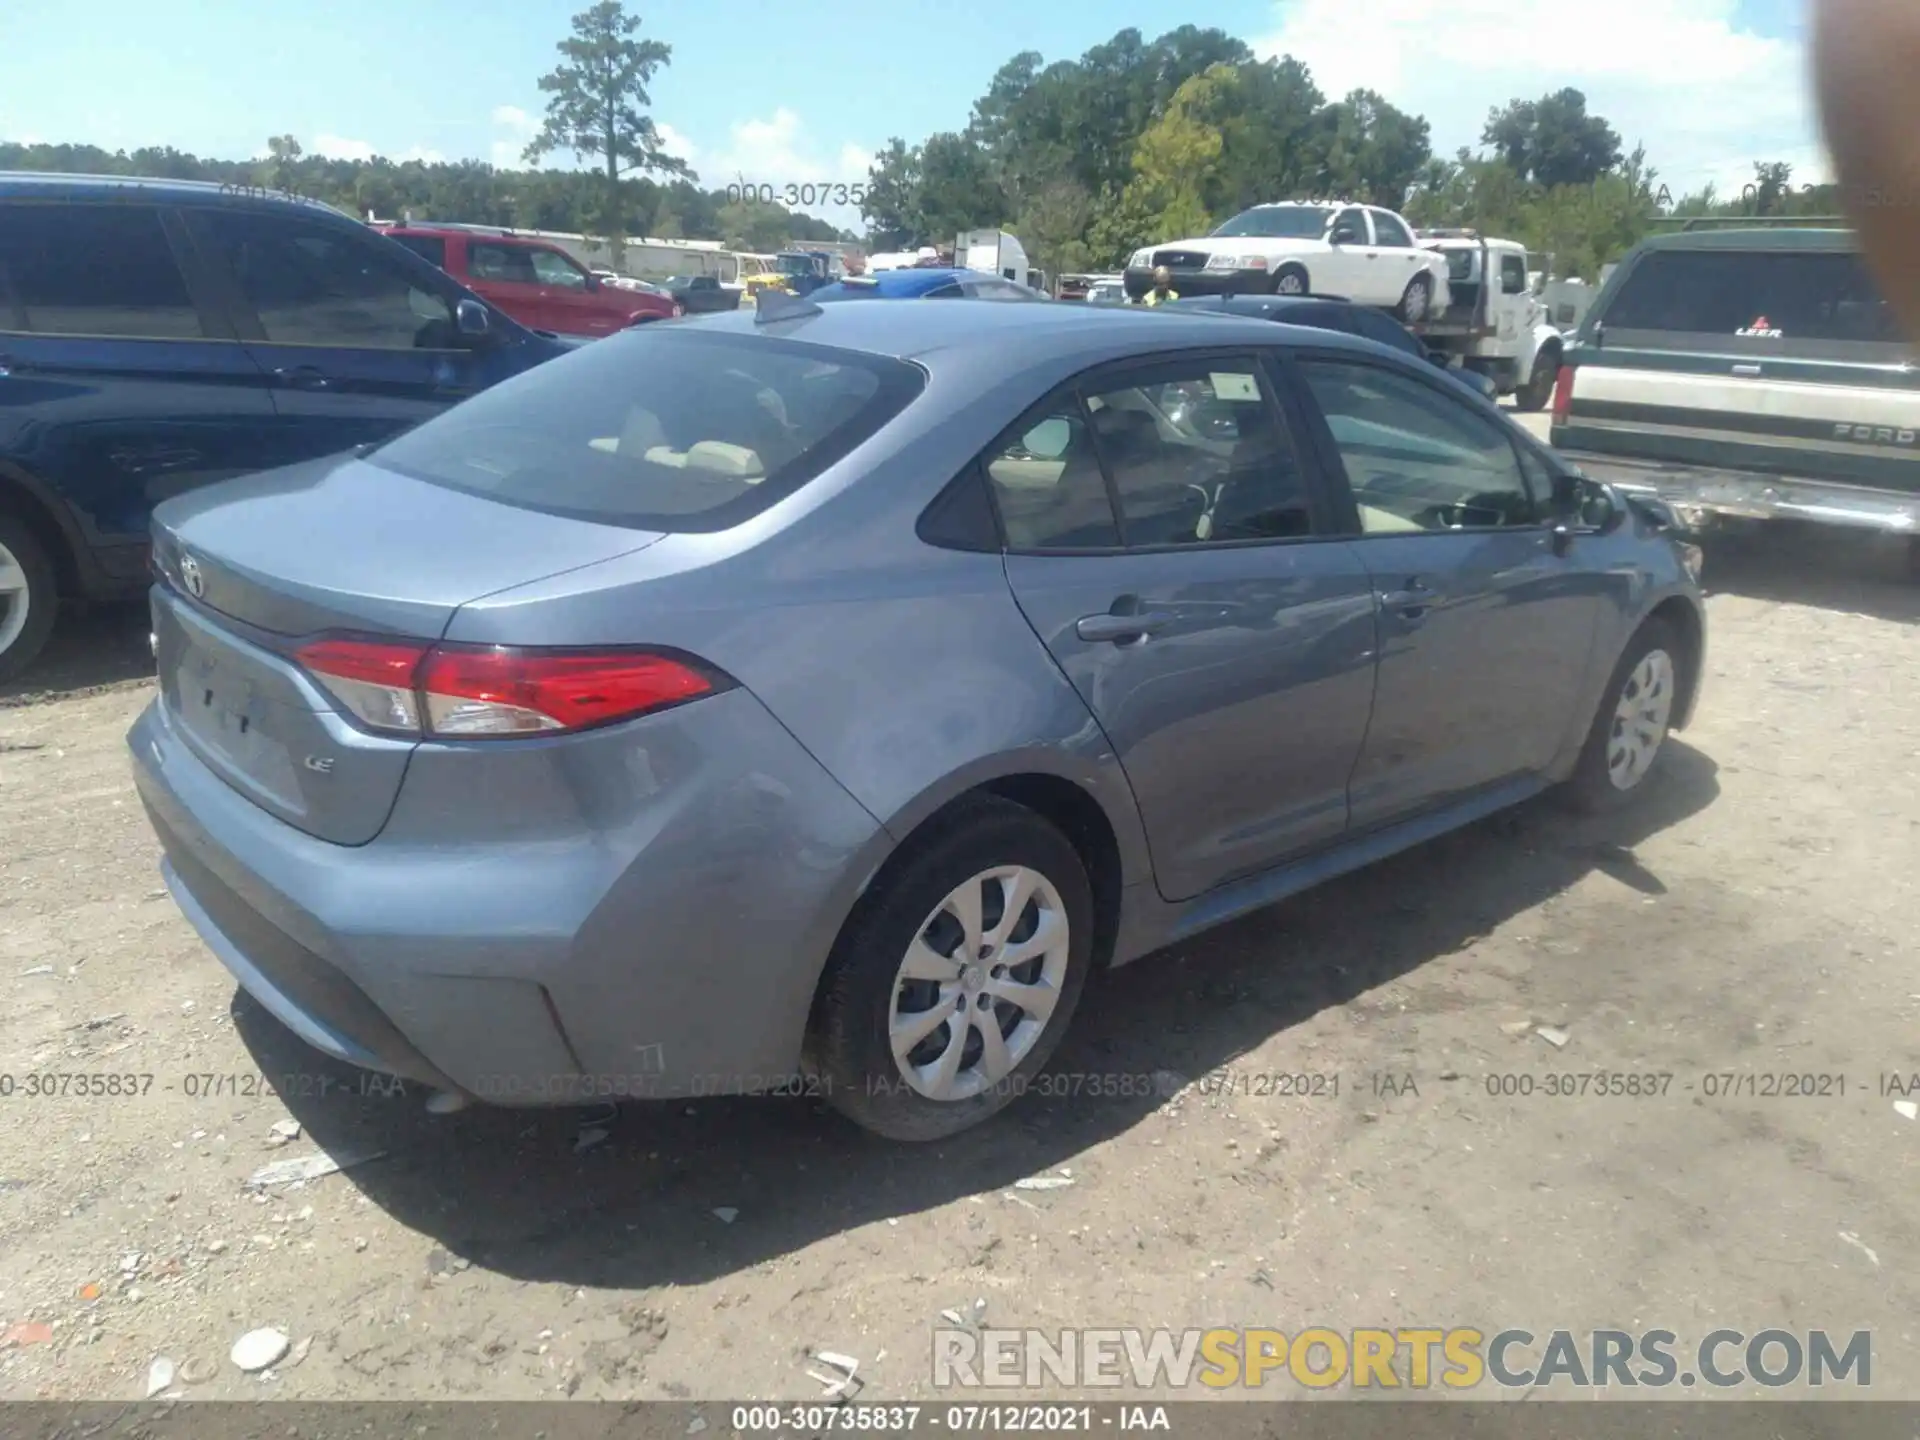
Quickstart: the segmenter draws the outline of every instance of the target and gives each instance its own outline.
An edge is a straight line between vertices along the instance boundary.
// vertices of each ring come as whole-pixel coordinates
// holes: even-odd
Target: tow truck
[[[1450,304],[1410,327],[1435,356],[1451,368],[1462,368],[1486,375],[1500,395],[1515,395],[1518,409],[1535,412],[1545,408],[1553,394],[1565,347],[1563,335],[1534,291],[1528,252],[1520,242],[1484,236],[1471,228],[1439,228],[1420,231],[1418,243],[1443,255],[1448,265]]]

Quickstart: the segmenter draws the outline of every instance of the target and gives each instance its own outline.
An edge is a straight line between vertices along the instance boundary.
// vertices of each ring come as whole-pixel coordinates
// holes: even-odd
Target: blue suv
[[[147,585],[147,525],[154,504],[189,488],[381,441],[481,389],[573,348],[569,342],[521,327],[423,259],[331,206],[275,192],[193,182],[0,172],[0,681],[22,671],[47,641],[59,598],[106,599],[136,594]]]

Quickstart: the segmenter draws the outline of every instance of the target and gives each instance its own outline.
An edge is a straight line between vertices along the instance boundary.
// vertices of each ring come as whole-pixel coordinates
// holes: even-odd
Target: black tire
[[[1296,263],[1283,264],[1275,273],[1271,283],[1273,293],[1304,296],[1312,293],[1308,273],[1305,268]]]
[[[0,683],[18,677],[39,656],[53,630],[58,606],[55,570],[51,559],[35,534],[24,524],[11,515],[0,513],[0,560],[0,566],[5,566],[5,556],[9,554],[25,575],[24,603],[26,607],[25,624],[9,642],[6,637],[13,628],[11,606],[21,599],[0,600]]]
[[[913,843],[913,848],[864,900],[839,938],[827,967],[809,1032],[809,1068],[835,1109],[862,1127],[890,1140],[920,1142],[943,1139],[982,1123],[1018,1097],[1051,1057],[1075,1010],[1091,968],[1094,914],[1090,882],[1077,851],[1059,830],[1023,806],[983,796],[957,807]],[[1036,871],[1055,889],[1068,925],[1067,958],[1053,1007],[1026,1056],[999,1083],[963,1099],[931,1100],[909,1085],[891,1051],[889,1023],[902,963],[911,945],[929,928],[951,918],[938,913],[950,893],[993,868],[1015,864]],[[920,1042],[937,1048],[954,1033],[946,1021]],[[962,1040],[962,1066],[979,1042],[977,1032]],[[966,1006],[971,992],[962,986],[957,999]]]
[[[1905,556],[1906,574],[1909,581],[1920,584],[1920,535],[1907,538]]]
[[[1550,402],[1557,380],[1561,362],[1560,350],[1556,347],[1550,347],[1537,356],[1531,373],[1526,383],[1516,393],[1516,407],[1522,411],[1538,412]]]
[[[1591,814],[1615,811],[1645,794],[1661,771],[1669,749],[1671,708],[1685,682],[1686,653],[1671,625],[1652,618],[1643,624],[1626,646],[1605,689],[1574,772],[1563,788],[1564,799],[1575,809]],[[1670,693],[1665,694],[1665,715],[1651,759],[1637,767],[1627,785],[1616,784],[1609,763],[1616,748],[1617,712],[1629,687],[1639,683],[1641,663],[1657,651],[1667,656]]]
[[[1394,313],[1401,323],[1411,326],[1427,319],[1430,315],[1432,307],[1433,283],[1431,276],[1421,272],[1410,280]]]

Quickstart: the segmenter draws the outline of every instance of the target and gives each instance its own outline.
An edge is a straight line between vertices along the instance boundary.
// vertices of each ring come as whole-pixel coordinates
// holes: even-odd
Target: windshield
[[[1211,233],[1215,237],[1299,238],[1318,239],[1323,235],[1334,212],[1330,207],[1295,205],[1269,205],[1247,210],[1227,221]]]
[[[776,262],[779,272],[786,275],[804,275],[813,274],[815,267],[813,262],[808,256],[780,256]]]
[[[620,333],[493,387],[372,452],[370,462],[414,478],[544,513],[656,531],[708,532],[732,528],[790,494],[875,433],[918,395],[925,379],[920,369],[900,360],[758,336],[744,337],[645,327]]]

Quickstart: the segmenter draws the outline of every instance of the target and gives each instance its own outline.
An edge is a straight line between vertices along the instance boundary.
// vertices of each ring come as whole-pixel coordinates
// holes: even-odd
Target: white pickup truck
[[[1289,201],[1255,206],[1226,221],[1207,236],[1144,247],[1131,255],[1123,276],[1129,298],[1137,300],[1151,288],[1154,269],[1164,267],[1171,273],[1173,290],[1182,296],[1254,293],[1335,295],[1363,305],[1389,310],[1405,323],[1414,324],[1451,305],[1446,259],[1418,243],[1410,226],[1397,214],[1378,207],[1341,201]]]
[[[1552,396],[1565,346],[1561,330],[1552,323],[1547,306],[1533,293],[1528,252],[1519,242],[1482,236],[1470,229],[1422,231],[1422,243],[1446,262],[1452,303],[1410,326],[1430,351],[1446,357],[1450,364],[1488,376],[1500,395],[1514,394],[1518,408],[1532,412],[1544,408]]]

